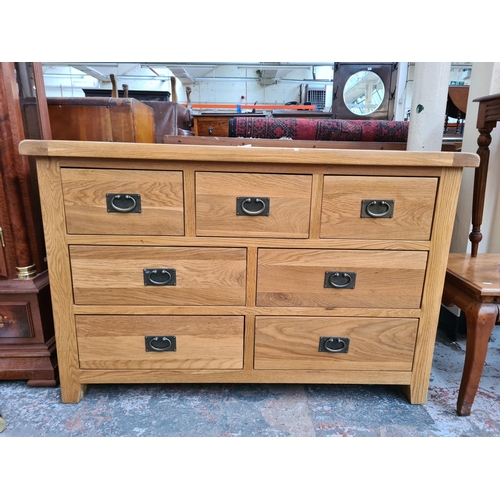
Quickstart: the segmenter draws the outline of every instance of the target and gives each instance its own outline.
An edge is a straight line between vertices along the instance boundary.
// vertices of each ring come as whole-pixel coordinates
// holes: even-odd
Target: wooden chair
[[[490,133],[500,119],[500,93],[475,99],[474,102],[479,102],[477,126],[479,132],[477,153],[480,157],[480,165],[475,171],[472,214],[472,230],[469,236],[472,246],[470,254],[450,253],[446,275],[443,296],[443,304],[448,306],[455,305],[463,311],[466,321],[466,351],[464,368],[457,403],[457,414],[463,416],[470,415],[473,402],[478,388],[487,354],[489,340],[494,326],[499,323],[500,311],[500,254],[478,254],[478,246],[482,238],[481,229],[488,169],[491,138]]]

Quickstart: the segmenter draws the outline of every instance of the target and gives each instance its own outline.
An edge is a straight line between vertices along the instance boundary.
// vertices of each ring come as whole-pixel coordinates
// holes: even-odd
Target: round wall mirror
[[[380,77],[375,73],[371,71],[359,71],[350,76],[345,85],[343,93],[344,102],[348,109],[354,114],[364,116],[369,115],[376,111],[381,106],[385,93],[385,87]]]

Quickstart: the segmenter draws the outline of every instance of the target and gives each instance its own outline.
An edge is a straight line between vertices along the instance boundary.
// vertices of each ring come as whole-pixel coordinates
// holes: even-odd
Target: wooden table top
[[[450,253],[447,268],[447,275],[446,279],[456,286],[462,289],[466,288],[475,298],[500,296],[500,254],[478,254],[477,257],[472,258],[470,254],[464,254]]]

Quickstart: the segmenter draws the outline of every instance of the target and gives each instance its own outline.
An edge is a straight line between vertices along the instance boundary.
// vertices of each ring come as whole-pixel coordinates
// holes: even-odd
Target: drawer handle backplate
[[[333,337],[320,337],[319,348],[319,352],[342,353],[347,353],[349,349],[350,340],[349,338]]]
[[[176,269],[143,269],[144,285],[146,286],[176,286]]]
[[[269,198],[251,197],[237,197],[236,215],[262,216],[269,216],[270,200]]]
[[[361,218],[392,218],[394,211],[394,200],[362,200],[361,213]]]
[[[331,271],[327,271],[325,274],[324,288],[337,288],[354,289],[356,281],[356,272]]]
[[[106,193],[107,212],[134,213],[141,213],[141,194],[128,194]]]
[[[145,349],[147,352],[152,351],[162,352],[169,351],[176,351],[176,336],[145,336]]]

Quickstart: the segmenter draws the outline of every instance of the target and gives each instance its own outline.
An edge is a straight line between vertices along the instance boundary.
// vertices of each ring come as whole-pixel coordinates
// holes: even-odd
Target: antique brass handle
[[[113,209],[118,212],[130,212],[134,210],[136,208],[137,204],[136,199],[129,195],[125,195],[124,198],[126,200],[132,200],[132,205],[128,207],[124,208],[119,207],[115,205],[114,201],[120,199],[122,195],[118,194],[112,197],[111,202],[110,202]]]

